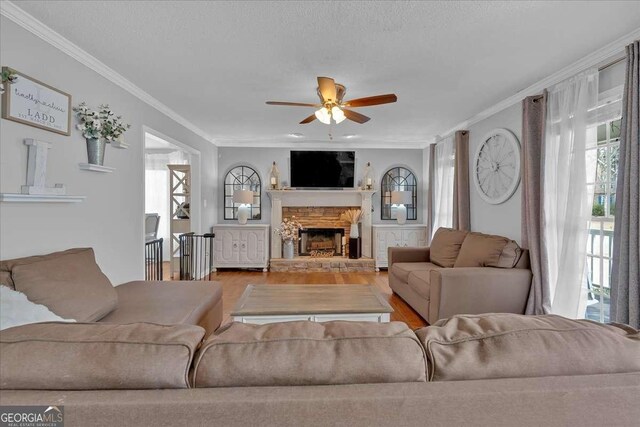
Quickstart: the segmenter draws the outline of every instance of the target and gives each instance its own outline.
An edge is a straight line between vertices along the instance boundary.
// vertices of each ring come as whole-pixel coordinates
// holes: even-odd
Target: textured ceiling
[[[265,144],[300,141],[328,141],[329,127],[316,121],[308,125],[296,124],[311,113],[313,109],[264,105],[265,100],[315,102],[316,76],[331,76],[348,87],[346,99],[392,92],[399,96],[396,104],[357,109],[373,119],[362,126],[348,121],[333,127],[334,141],[346,146],[351,141],[390,145],[398,143],[424,143],[460,122],[637,28],[640,21],[640,2],[344,2],[300,2],[84,1],[20,1],[16,4],[111,67],[199,127],[221,144]],[[302,133],[304,137],[293,141],[289,133]],[[357,134],[357,138],[343,139],[344,134]]]

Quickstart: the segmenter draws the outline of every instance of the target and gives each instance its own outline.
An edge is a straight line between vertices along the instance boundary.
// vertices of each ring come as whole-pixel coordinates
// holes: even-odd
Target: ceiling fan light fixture
[[[315,112],[315,115],[318,120],[323,123],[328,125],[331,121],[331,115],[326,107],[323,107]]]
[[[334,106],[331,111],[331,114],[333,118],[336,123],[340,123],[346,119],[346,117],[344,113],[338,106]]]

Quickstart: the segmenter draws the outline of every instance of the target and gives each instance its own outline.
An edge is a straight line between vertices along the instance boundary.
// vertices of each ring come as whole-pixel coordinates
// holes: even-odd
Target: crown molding
[[[620,55],[625,52],[625,47],[634,41],[640,39],[640,27],[571,64],[509,97],[486,109],[466,120],[459,123],[440,135],[447,136],[452,134],[457,130],[466,129],[470,126],[487,118],[511,106],[520,102],[528,96],[539,94],[545,89],[554,85],[591,67],[597,66],[617,55]]]
[[[117,72],[96,58],[19,7],[10,1],[2,0],[0,4],[0,14],[79,62],[123,89],[176,122],[216,146],[215,140],[201,129]]]
[[[216,140],[217,147],[255,148],[305,148],[360,149],[422,149],[426,147],[425,143],[421,142],[401,142],[390,144],[386,142],[348,141],[339,138],[333,141],[319,140],[276,141],[270,140],[230,141]]]

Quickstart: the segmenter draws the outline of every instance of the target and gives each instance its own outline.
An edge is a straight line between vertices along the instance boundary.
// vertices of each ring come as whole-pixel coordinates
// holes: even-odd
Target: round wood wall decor
[[[472,174],[476,189],[483,200],[491,204],[501,204],[510,198],[516,190],[520,181],[520,145],[515,135],[507,129],[498,128],[491,131],[484,137],[475,154]]]

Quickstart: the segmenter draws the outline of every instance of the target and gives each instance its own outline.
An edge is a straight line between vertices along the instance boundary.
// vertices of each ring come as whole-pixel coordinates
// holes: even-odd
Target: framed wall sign
[[[11,70],[18,78],[9,85],[5,84],[5,92],[2,96],[2,118],[14,121],[67,136],[71,135],[71,95],[54,88],[44,83],[23,74],[15,70]],[[3,67],[3,71],[8,68]]]

